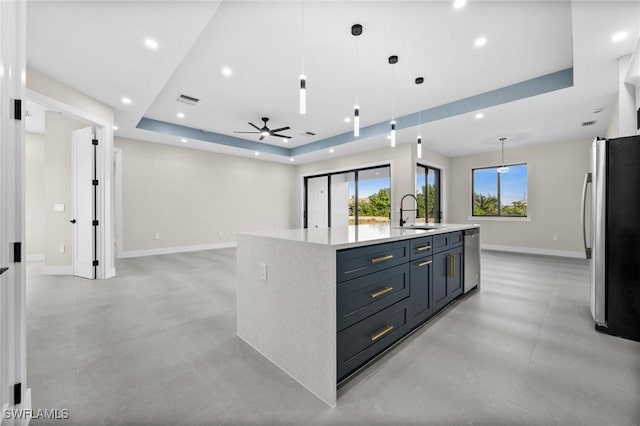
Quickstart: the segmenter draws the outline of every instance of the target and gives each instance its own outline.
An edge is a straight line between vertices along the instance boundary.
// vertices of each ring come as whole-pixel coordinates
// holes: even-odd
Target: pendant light
[[[393,65],[395,65],[398,61],[398,55],[393,55],[388,58],[388,62],[392,65],[392,119],[390,123],[390,137],[391,147],[396,147],[396,131],[395,110],[395,102],[394,79],[394,69]]]
[[[422,158],[422,148],[421,127],[421,110],[419,110],[419,126],[417,140],[417,158],[420,159]],[[424,78],[422,77],[417,77],[415,80],[415,84],[418,85],[422,84],[424,82]]]
[[[356,52],[355,56],[356,62],[355,72],[356,80],[356,86],[355,101],[353,123],[354,127],[353,131],[354,137],[358,137],[360,129],[360,109],[358,99],[359,79],[358,66],[358,41],[357,37],[361,35],[363,30],[362,25],[358,24],[354,24],[351,28],[351,34],[355,37]]]
[[[304,0],[302,0],[301,4],[302,16],[302,72],[299,79],[299,110],[300,114],[306,114],[306,77],[304,72],[305,46],[305,31]]]
[[[506,173],[509,171],[509,167],[506,167],[504,161],[504,142],[505,142],[507,138],[503,137],[499,139],[501,143],[501,148],[502,158],[501,167],[500,167],[496,169],[497,173],[501,174]]]

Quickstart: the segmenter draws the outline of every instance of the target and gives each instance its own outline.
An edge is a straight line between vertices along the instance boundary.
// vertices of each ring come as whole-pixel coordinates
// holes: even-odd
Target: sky
[[[383,177],[385,178],[373,179],[359,180],[358,197],[361,198],[365,198],[377,192],[381,189],[390,187],[390,181],[388,177]],[[354,195],[355,191],[355,182],[350,180],[349,185],[349,193]]]
[[[501,201],[503,205],[507,205],[515,201],[526,199],[527,181],[527,169],[526,165],[518,165],[516,166],[510,166],[510,171],[502,175],[501,186]],[[493,195],[497,195],[497,176],[496,169],[479,169],[474,171],[474,180],[475,192],[485,195],[489,194]]]

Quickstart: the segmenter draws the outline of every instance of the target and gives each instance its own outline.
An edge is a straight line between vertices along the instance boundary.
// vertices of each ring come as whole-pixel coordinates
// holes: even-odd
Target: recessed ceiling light
[[[330,153],[334,153],[336,151],[332,148],[330,149],[329,150]]]
[[[350,117],[346,117],[344,120],[345,123],[350,123],[351,121]]]
[[[483,36],[478,38],[474,41],[474,45],[477,47],[480,47],[485,45],[487,42],[487,41],[486,37]]]
[[[256,151],[255,153],[254,151],[254,155],[256,156],[259,156],[260,154],[260,153]]]
[[[391,139],[391,136],[390,135],[386,135],[386,139]]]
[[[131,104],[132,102],[130,98],[125,97],[124,96],[121,100],[122,103],[127,104]]]
[[[628,37],[628,33],[626,31],[622,31],[617,33],[612,36],[612,41],[614,42],[618,42],[623,40],[627,38]]]
[[[223,67],[221,71],[224,76],[231,76],[232,74],[232,70],[228,67]]]
[[[181,141],[183,143],[187,143],[187,139],[186,138],[182,138]]]
[[[118,126],[113,125],[115,126],[112,127],[114,131],[119,129]]]
[[[289,161],[292,162],[294,161],[294,158],[290,157],[292,158],[289,158]]]
[[[482,113],[477,113],[475,116],[476,119],[482,119],[484,116],[484,114]]]
[[[289,142],[288,141],[288,139],[286,138],[282,138],[282,142],[285,143]]]
[[[459,9],[463,8],[466,4],[466,0],[455,0],[453,4],[453,6],[455,9]]]
[[[158,42],[155,40],[151,38],[146,38],[144,41],[145,46],[150,50],[157,50],[159,46]]]
[[[182,119],[183,118],[185,117],[185,114],[181,112],[178,112],[177,115],[177,117]]]

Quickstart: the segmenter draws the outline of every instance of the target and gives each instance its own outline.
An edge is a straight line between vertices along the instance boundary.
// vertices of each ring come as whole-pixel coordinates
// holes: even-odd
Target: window
[[[472,169],[472,177],[473,197],[472,202],[473,216],[527,217],[527,164],[510,165],[507,173],[497,173],[497,167]]]
[[[304,177],[305,195],[304,228],[320,228],[363,224],[390,223],[391,202],[390,191],[391,186],[390,177],[390,165],[344,171],[308,177]]]
[[[416,196],[418,203],[419,214],[416,220],[415,224],[434,223],[440,223],[442,216],[440,198],[441,179],[440,178],[441,173],[439,169],[417,163],[416,174]]]

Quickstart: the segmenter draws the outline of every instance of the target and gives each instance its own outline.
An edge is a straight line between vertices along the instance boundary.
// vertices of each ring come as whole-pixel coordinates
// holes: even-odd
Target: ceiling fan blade
[[[260,131],[254,132],[238,131],[234,131],[234,133],[249,133],[254,134],[261,133]]]
[[[265,137],[265,135],[261,135],[259,139],[259,141],[262,141]]]
[[[271,136],[290,139],[293,137],[284,135],[276,134],[275,133],[271,135]]]
[[[250,122],[248,124],[255,128],[256,130],[260,131],[261,129],[261,128]]]
[[[286,127],[284,127],[276,129],[271,130],[272,135],[274,133],[275,133],[286,130],[290,129],[290,127],[288,126]]]

